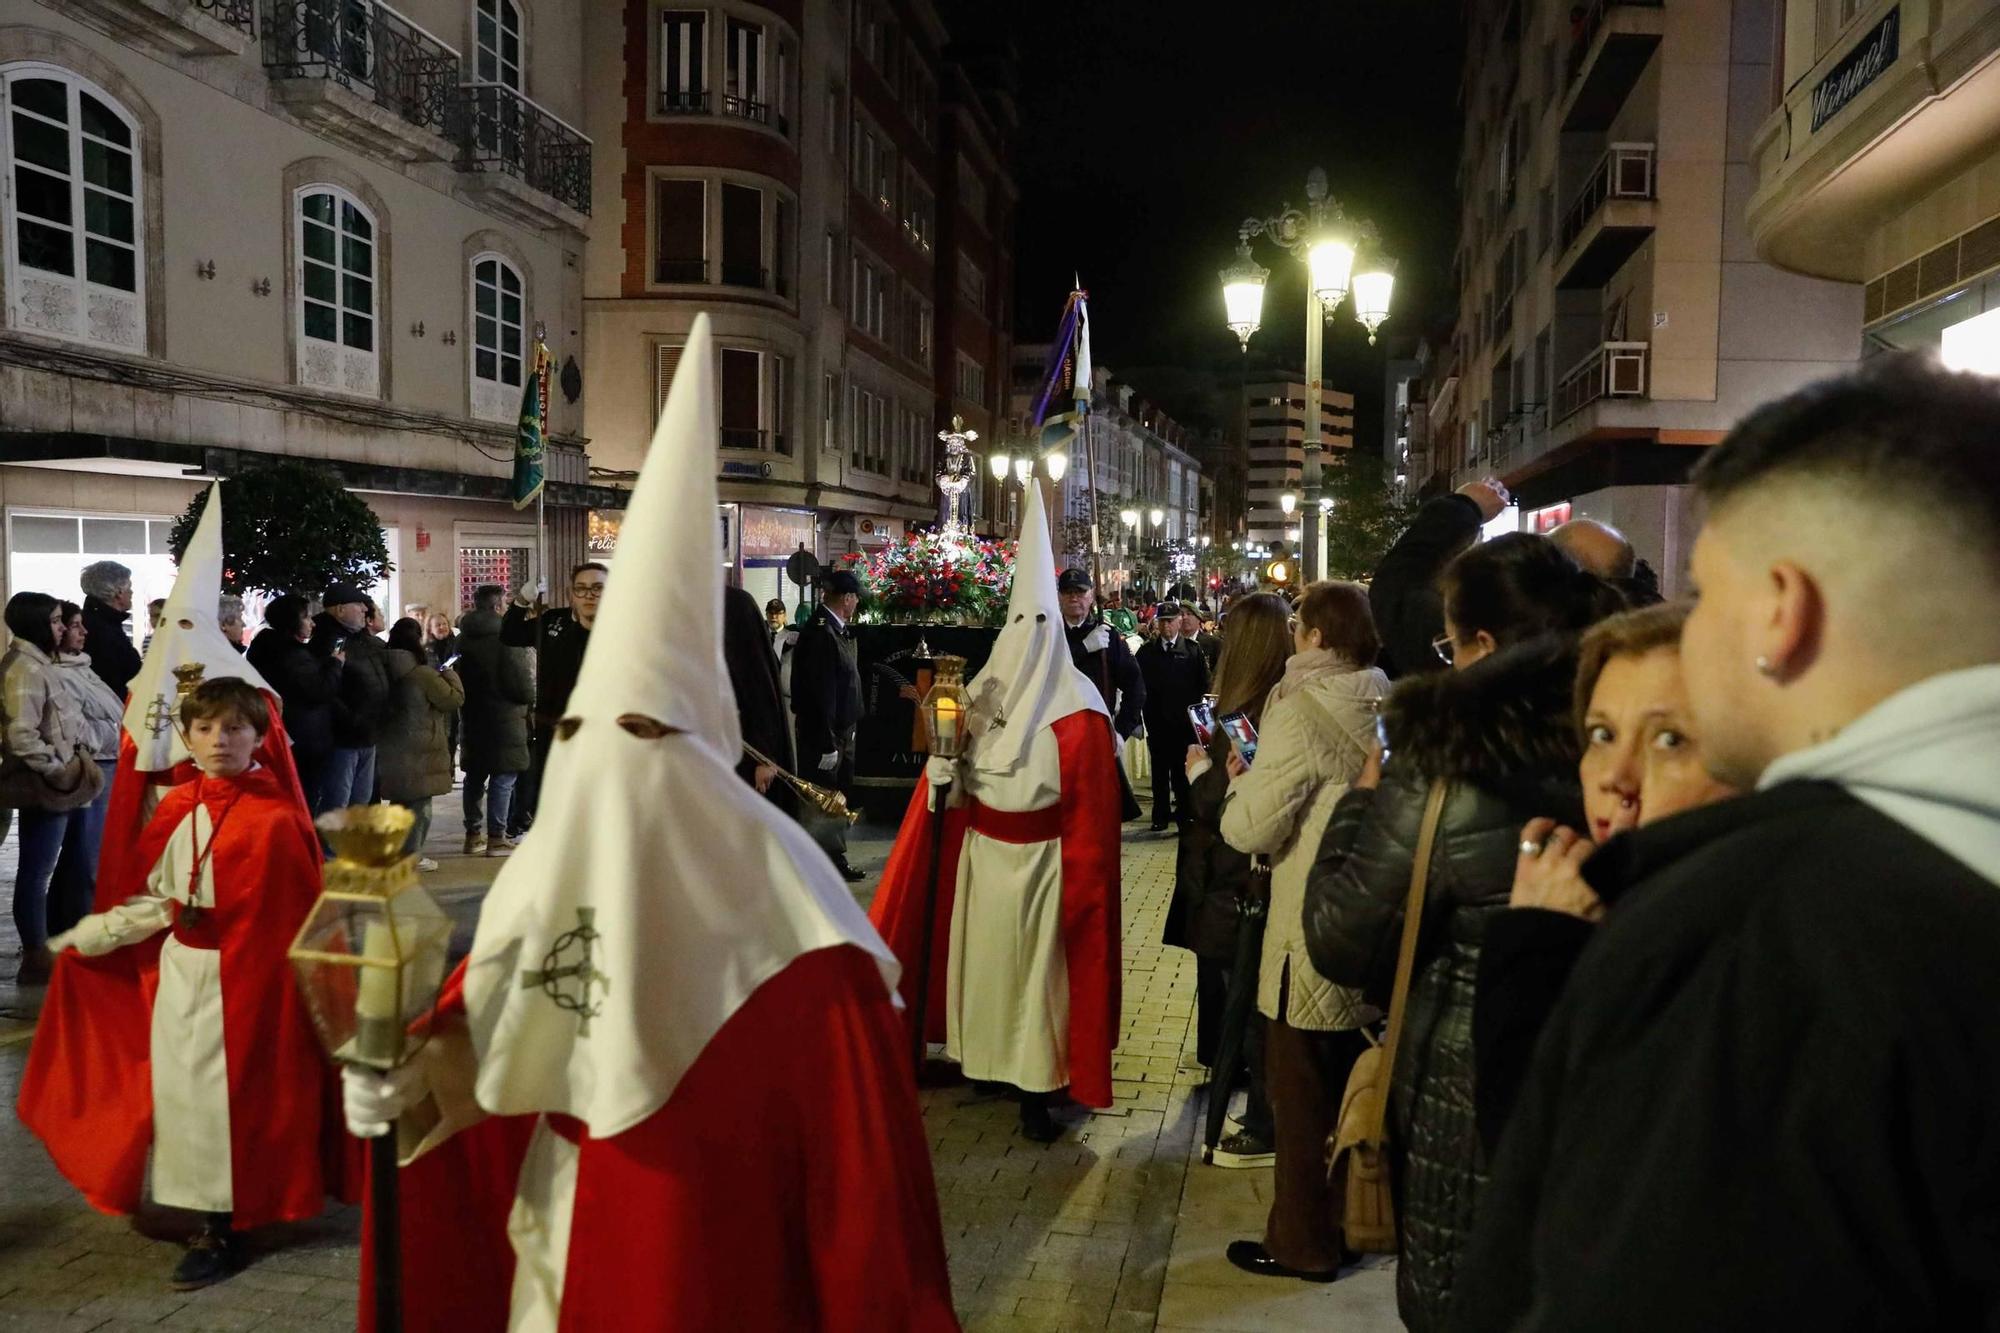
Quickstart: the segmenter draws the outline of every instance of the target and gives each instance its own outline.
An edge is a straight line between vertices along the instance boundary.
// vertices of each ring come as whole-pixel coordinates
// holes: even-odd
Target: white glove
[[[1089,652],[1098,652],[1106,650],[1110,641],[1111,631],[1107,624],[1100,622],[1086,637],[1083,643],[1085,650]]]
[[[925,771],[926,779],[932,787],[942,787],[957,783],[957,762],[953,759],[938,755],[933,755],[927,760]]]
[[[77,939],[77,928],[72,929],[50,937],[46,941],[46,948],[52,956],[76,947]]]
[[[342,1070],[344,1118],[349,1132],[358,1138],[375,1138],[386,1134],[403,1112],[423,1101],[430,1091],[421,1062],[413,1061],[385,1074],[362,1066],[346,1065]]]
[[[840,753],[837,751],[824,754],[819,760],[817,766],[821,772],[832,773],[837,770],[840,760]]]

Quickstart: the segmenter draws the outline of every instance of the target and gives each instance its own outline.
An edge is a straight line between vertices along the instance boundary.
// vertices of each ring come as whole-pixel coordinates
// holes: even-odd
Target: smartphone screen
[[[1187,710],[1194,731],[1197,743],[1205,749],[1213,742],[1216,723],[1214,715],[1212,698],[1206,698],[1201,702],[1191,706]]]
[[[444,661],[440,666],[440,670],[448,670],[453,669],[460,659],[461,654],[453,654]]]
[[[1244,713],[1236,712],[1220,717],[1218,724],[1229,739],[1233,750],[1246,767],[1253,765],[1257,747],[1257,735],[1255,727]]]

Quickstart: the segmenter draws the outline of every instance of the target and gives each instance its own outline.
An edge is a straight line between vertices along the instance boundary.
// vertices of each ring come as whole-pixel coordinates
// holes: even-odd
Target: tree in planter
[[[1382,458],[1349,450],[1330,453],[1323,469],[1323,494],[1335,501],[1327,522],[1327,575],[1334,578],[1363,579],[1371,577],[1378,562],[1412,520],[1417,504],[1397,494]]]
[[[304,462],[284,460],[250,469],[225,480],[223,591],[236,596],[248,591],[289,592],[317,600],[332,584],[343,583],[362,588],[373,586],[393,570],[377,516],[361,498],[344,488],[331,472]],[[209,490],[203,487],[171,528],[170,547],[177,561],[182,556],[206,506]]]

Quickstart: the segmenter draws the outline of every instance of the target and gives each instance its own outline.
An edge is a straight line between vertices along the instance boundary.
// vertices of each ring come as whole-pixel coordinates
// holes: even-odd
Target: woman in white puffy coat
[[[47,916],[50,935],[68,930],[92,910],[99,855],[120,747],[124,702],[96,672],[86,650],[88,632],[80,606],[66,601],[60,604],[65,623],[54,665],[56,678],[73,696],[81,729],[76,738],[79,750],[88,752],[103,773],[103,788],[90,804],[74,810],[49,889]]]
[[[1352,1064],[1367,1044],[1361,1028],[1375,1017],[1356,992],[1333,984],[1315,971],[1306,950],[1303,929],[1304,888],[1332,807],[1374,760],[1376,712],[1389,684],[1374,662],[1380,646],[1365,590],[1352,583],[1320,582],[1306,589],[1293,616],[1294,653],[1265,706],[1255,764],[1246,771],[1231,758],[1232,784],[1221,816],[1221,836],[1238,851],[1272,857],[1271,898],[1259,972],[1258,1007],[1267,1025],[1266,1076],[1276,1122],[1275,1193],[1263,1241],[1235,1241],[1227,1248],[1231,1263],[1255,1274],[1329,1281],[1337,1275],[1342,1255],[1339,1200],[1328,1187],[1323,1153]]]

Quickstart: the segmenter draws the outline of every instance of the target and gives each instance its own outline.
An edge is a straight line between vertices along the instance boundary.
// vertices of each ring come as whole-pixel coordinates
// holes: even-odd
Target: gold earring
[[[1767,656],[1759,655],[1755,661],[1756,670],[1765,677],[1774,677],[1776,673],[1776,668]]]

